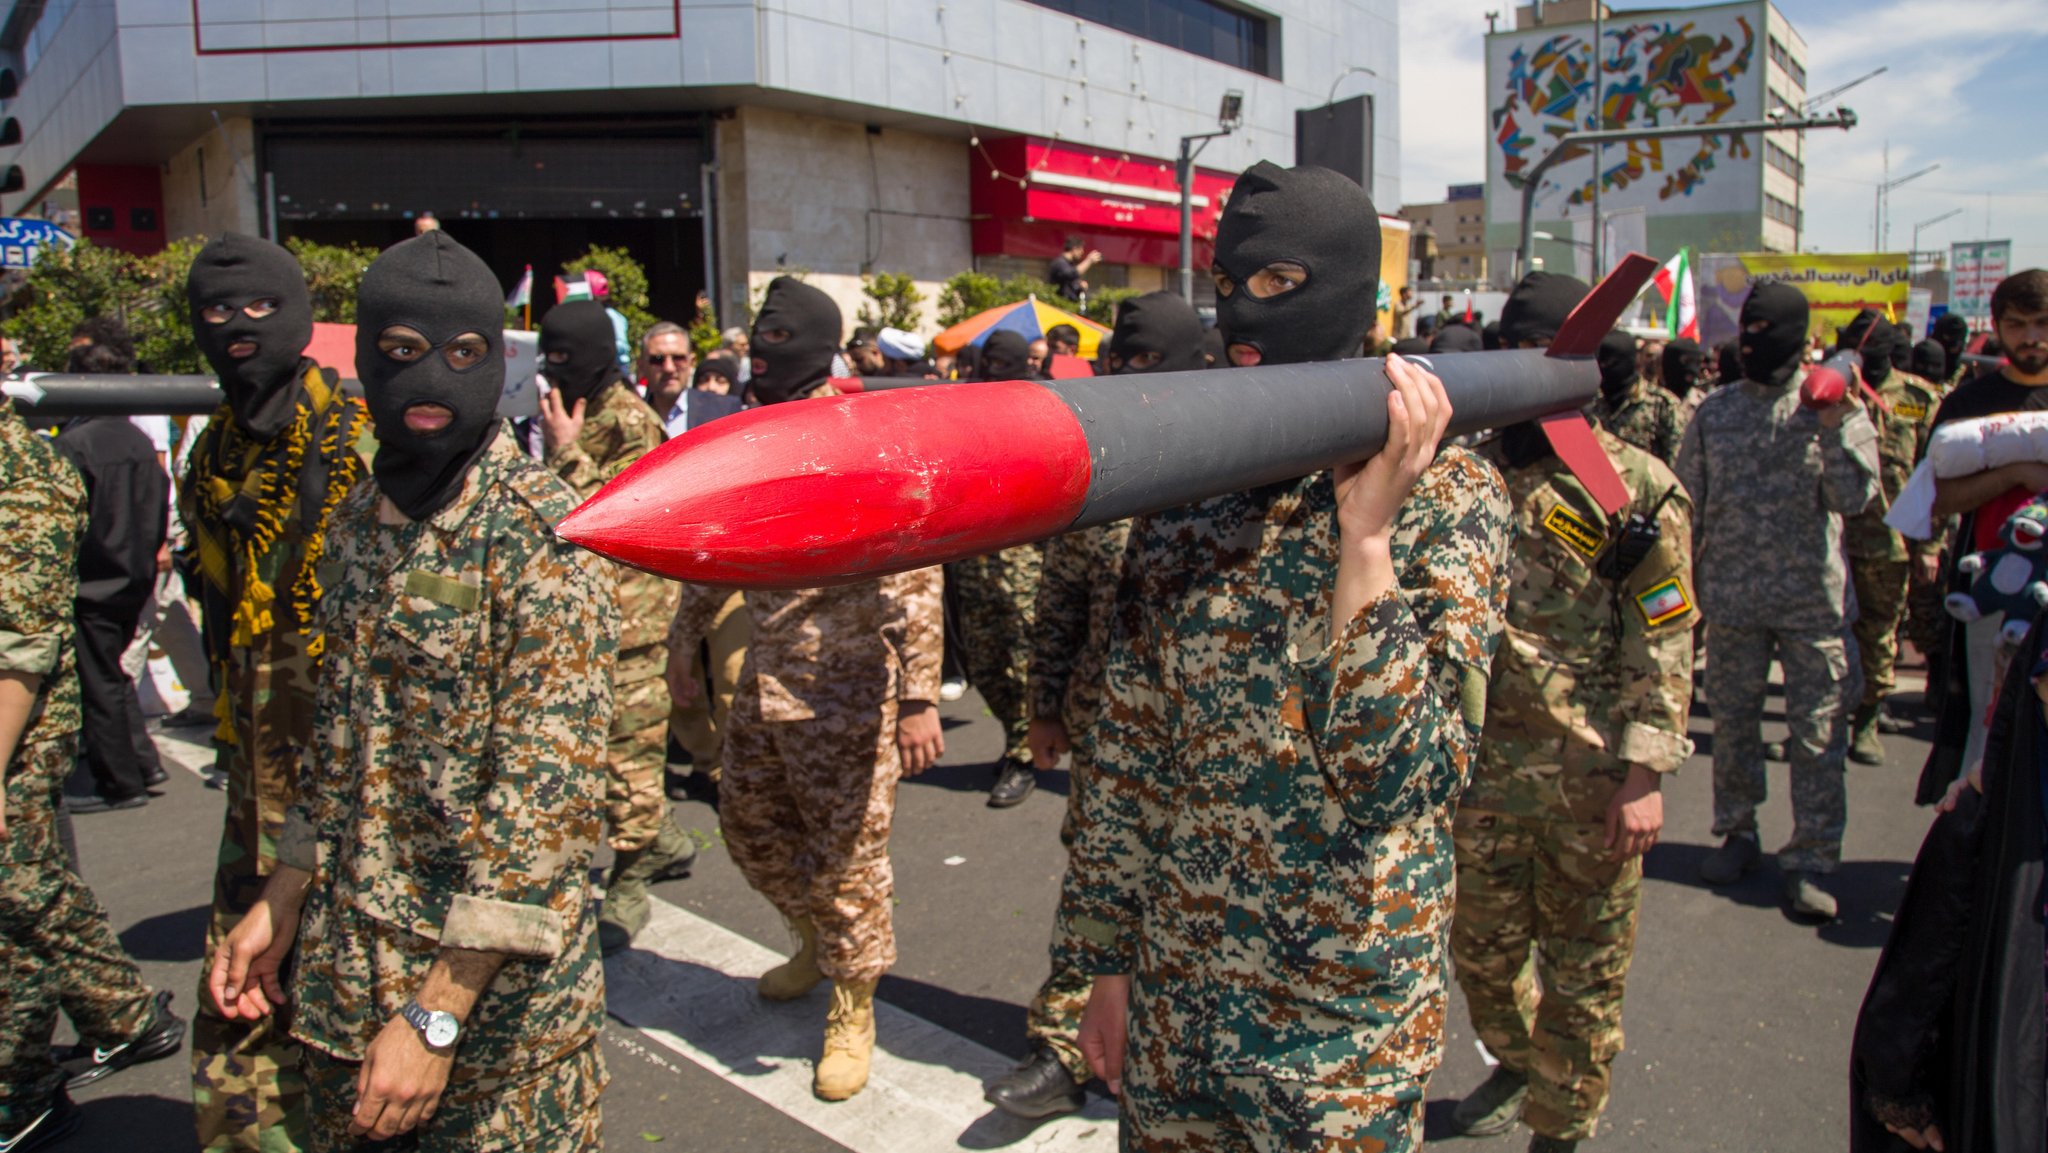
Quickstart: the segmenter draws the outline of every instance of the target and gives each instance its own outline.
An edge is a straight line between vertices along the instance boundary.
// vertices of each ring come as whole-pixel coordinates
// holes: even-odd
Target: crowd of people
[[[877,981],[897,961],[889,848],[897,784],[941,760],[949,662],[978,689],[1004,734],[987,803],[1007,808],[1065,761],[1067,869],[1022,1064],[986,1088],[995,1106],[1026,1119],[1078,1111],[1093,1077],[1118,1096],[1128,1150],[1416,1148],[1454,978],[1496,1067],[1456,1105],[1452,1127],[1477,1137],[1527,1126],[1536,1153],[1567,1152],[1596,1133],[1617,1055],[1646,854],[1665,828],[1660,782],[1690,758],[1696,667],[1714,720],[1711,885],[1759,868],[1766,759],[1789,760],[1794,834],[1775,856],[1788,911],[1826,921],[1846,830],[1845,760],[1880,760],[1902,631],[1929,657],[1942,727],[1920,793],[1945,809],[1868,1002],[1855,1054],[1858,1131],[1942,1148],[2037,1148],[2040,1098],[2026,1140],[1957,1146],[1954,1133],[2008,1132],[2012,1089],[1968,1082],[1947,1012],[1968,994],[1999,1058],[2041,1085],[2040,895],[2000,863],[2041,867],[2032,693],[2048,662],[2038,633],[2013,658],[1996,618],[1963,626],[1943,608],[1957,564],[2048,482],[2048,462],[1940,479],[1931,538],[1904,538],[1883,519],[1940,424],[2048,405],[2048,271],[2012,275],[1991,301],[2005,360],[1973,374],[1966,326],[1945,317],[1928,342],[1870,312],[1834,336],[1859,357],[1858,388],[1834,403],[1809,403],[1810,307],[1791,286],[1759,284],[1726,347],[1613,334],[1600,346],[1586,457],[1537,420],[1453,442],[1442,381],[1401,353],[1547,348],[1591,289],[1568,275],[1528,275],[1492,324],[1443,304],[1424,346],[1385,339],[1374,314],[1381,244],[1368,194],[1332,171],[1258,164],[1238,178],[1215,237],[1216,327],[1169,292],[1125,300],[1093,370],[1119,376],[1389,355],[1386,448],[1348,466],[932,568],[823,589],[768,591],[686,586],[579,551],[551,531],[573,506],[667,440],[750,409],[840,395],[846,376],[982,381],[1046,376],[1081,344],[1071,328],[1034,343],[1006,330],[945,356],[898,328],[853,330],[827,293],[790,276],[770,282],[753,323],[701,357],[680,324],[654,323],[624,364],[602,301],[560,303],[541,320],[540,413],[503,422],[502,289],[480,259],[432,227],[383,253],[361,280],[353,397],[334,368],[304,359],[312,316],[303,270],[283,247],[231,233],[201,249],[188,276],[193,328],[225,403],[174,438],[119,416],[28,422],[0,406],[0,746],[7,773],[0,935],[10,987],[0,1026],[0,1136],[11,1153],[49,1147],[77,1124],[68,1090],[181,1049],[188,1026],[127,958],[65,844],[68,814],[143,805],[162,774],[137,702],[135,650],[170,650],[196,697],[177,722],[211,724],[226,807],[190,1052],[195,1123],[206,1149],[593,1149],[601,1146],[603,956],[629,948],[650,917],[652,884],[689,874],[697,849],[669,812],[675,799],[713,798],[737,869],[789,924],[793,954],[755,985],[771,1001],[831,988],[812,1077],[818,1098],[845,1101],[868,1083]],[[133,372],[117,323],[80,326],[71,371]],[[2013,975],[1989,1008],[1955,954],[1979,935]],[[1783,667],[1788,741],[1767,749],[1761,728],[1772,663]],[[1099,256],[1072,238],[1056,272],[1071,296]],[[585,881],[600,840],[613,852],[601,904]],[[82,1041],[52,1049],[60,1012]]]

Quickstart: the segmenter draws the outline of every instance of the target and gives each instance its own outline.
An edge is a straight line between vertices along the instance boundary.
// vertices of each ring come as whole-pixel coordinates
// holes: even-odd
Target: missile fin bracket
[[[1548,348],[1547,355],[1557,358],[1590,358],[1596,355],[1601,342],[1615,326],[1659,267],[1655,261],[1641,253],[1631,253],[1574,309]]]

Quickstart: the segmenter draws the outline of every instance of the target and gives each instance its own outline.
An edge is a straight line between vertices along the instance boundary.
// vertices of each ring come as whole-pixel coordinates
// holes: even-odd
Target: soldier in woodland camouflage
[[[1395,358],[1387,448],[1367,461],[1138,519],[1131,531],[1094,750],[1096,768],[1063,883],[1054,963],[1096,976],[1079,1038],[1093,1070],[1122,1095],[1125,1150],[1418,1149],[1424,1082],[1439,1062],[1446,994],[1443,949],[1453,886],[1452,808],[1469,775],[1505,592],[1510,509],[1497,471],[1466,450],[1438,445],[1449,414],[1439,381]],[[1369,327],[1379,264],[1377,214],[1364,190],[1333,171],[1258,164],[1239,177],[1218,230],[1214,269],[1227,353],[1235,365],[1331,360],[1355,354]]]
[[[217,678],[217,762],[227,785],[226,815],[214,882],[207,948],[213,951],[254,903],[276,863],[277,841],[295,794],[298,766],[311,738],[314,694],[322,652],[311,626],[324,591],[319,574],[331,512],[362,476],[373,439],[362,403],[342,395],[337,375],[302,357],[312,333],[311,303],[302,270],[288,250],[257,238],[230,233],[212,241],[196,256],[187,278],[194,338],[227,394],[195,444],[177,498],[190,543],[184,560],[200,577],[204,634]],[[306,1146],[304,1103],[297,1048],[273,1019],[227,1021],[215,1013],[202,986],[192,1046],[194,1115],[204,1149],[281,1153]]]
[[[1659,384],[1645,380],[1640,374],[1636,338],[1618,329],[1603,340],[1598,359],[1601,375],[1601,394],[1586,409],[1588,415],[1606,431],[1668,464],[1675,457],[1687,421],[1679,398]]]
[[[1674,469],[1694,501],[1694,548],[1700,607],[1711,629],[1705,674],[1714,720],[1714,832],[1724,843],[1701,864],[1700,875],[1712,885],[1732,884],[1761,858],[1755,810],[1766,797],[1761,725],[1772,657],[1783,665],[1794,832],[1778,856],[1785,902],[1798,915],[1832,919],[1837,903],[1818,883],[1839,861],[1846,816],[1844,773],[1848,700],[1858,690],[1847,620],[1848,576],[1842,550],[1843,523],[1879,497],[1877,433],[1860,408],[1847,401],[1820,412],[1802,407],[1800,396],[1809,308],[1803,295],[1787,284],[1763,284],[1753,289],[1742,310],[1741,361],[1745,379],[1725,385],[1705,400],[1689,426]]]
[[[55,828],[63,783],[72,773],[81,718],[73,613],[79,548],[85,524],[86,492],[80,476],[43,437],[29,431],[10,403],[0,403],[0,584],[0,765],[5,771],[4,809],[0,809],[0,1001],[0,1148],[22,1152],[52,1146],[77,1128],[81,1118],[65,1090],[102,1072],[176,1052],[186,1024],[168,1011],[169,993],[153,994],[117,940],[92,890],[70,869]],[[50,1046],[61,1004],[70,1013],[101,1068],[86,1077],[59,1065]]]
[[[935,764],[944,747],[936,709],[942,640],[939,570],[925,569],[834,588],[747,592],[753,632],[724,744],[719,808],[727,848],[746,880],[781,912],[797,941],[796,956],[760,977],[758,993],[769,1000],[794,1000],[829,978],[833,987],[821,1058],[814,1070],[814,1092],[824,1100],[845,1100],[865,1088],[874,1042],[873,990],[897,958],[892,923],[893,876],[887,854],[898,780]],[[843,324],[837,306],[822,291],[788,277],[771,282],[753,331],[751,391],[768,403],[831,397],[828,370]]]
[[[613,684],[614,712],[607,752],[606,798],[610,845],[615,854],[599,928],[601,948],[608,955],[626,947],[651,915],[649,884],[687,874],[695,858],[696,846],[673,822],[664,783],[671,692],[664,677],[668,658],[668,631],[678,604],[678,585],[659,576],[620,566],[616,568],[622,631]],[[601,303],[585,300],[558,305],[544,320],[539,343],[552,389],[543,397],[540,418],[547,466],[584,499],[664,441],[661,419],[626,386],[616,358],[610,317]]]
[[[1033,613],[1033,639],[1028,681],[1031,701],[1030,743],[1034,770],[1054,770],[1062,754],[1070,753],[1066,814],[1061,827],[1062,844],[1071,847],[1093,776],[1093,729],[1102,698],[1115,603],[1131,521],[1119,521],[1055,537],[1045,545],[1045,564]],[[1093,979],[1089,973],[1056,965],[1029,1007],[1026,1031],[1034,1049],[1030,1060],[986,1088],[986,1099],[1014,1115],[1034,1118],[1079,1110],[1090,1072],[1077,1035]],[[1105,355],[1112,372],[1119,375],[1197,370],[1206,367],[1201,319],[1176,293],[1156,292],[1123,301]]]
[[[602,986],[587,870],[604,822],[600,762],[620,623],[611,566],[556,539],[550,527],[573,507],[575,494],[501,435],[495,409],[503,379],[499,286],[485,264],[438,231],[390,248],[366,273],[360,291],[356,361],[380,439],[373,484],[359,485],[333,517],[319,630],[328,646],[311,749],[263,896],[212,957],[207,984],[220,1012],[233,1020],[270,1015],[286,1002],[282,957],[298,941],[290,982],[291,1032],[303,1045],[314,1149],[338,1151],[409,1134],[420,1151],[581,1150],[600,1147]]]
[[[1927,443],[1938,402],[1933,389],[1894,361],[1899,330],[1868,308],[1838,333],[1838,349],[1862,349],[1863,382],[1877,391],[1878,401],[1854,393],[1878,434],[1880,493],[1863,512],[1845,519],[1844,542],[1859,612],[1853,630],[1860,658],[1862,693],[1849,721],[1851,759],[1864,764],[1882,764],[1885,755],[1878,732],[1885,701],[1895,687],[1894,667],[1912,567],[1918,557],[1940,550],[1938,542],[1908,542],[1884,523],[1884,516],[1908,480]]]
[[[1537,1135],[1532,1148],[1561,1153],[1592,1135],[1608,1095],[1610,1066],[1623,1045],[1620,1017],[1640,898],[1641,858],[1662,829],[1661,775],[1679,769],[1691,750],[1685,729],[1691,694],[1693,604],[1689,501],[1669,469],[1651,455],[1601,431],[1594,433],[1632,499],[1618,514],[1609,515],[1555,455],[1541,430],[1525,423],[1503,431],[1485,450],[1505,477],[1516,526],[1505,636],[1494,658],[1477,769],[1456,816],[1458,895],[1450,945],[1475,1032],[1501,1063],[1453,1115],[1453,1129],[1476,1138],[1506,1132],[1520,1116]],[[1502,326],[1522,344],[1533,326],[1554,334],[1577,301],[1560,293],[1547,315],[1531,315],[1524,296],[1511,297]]]

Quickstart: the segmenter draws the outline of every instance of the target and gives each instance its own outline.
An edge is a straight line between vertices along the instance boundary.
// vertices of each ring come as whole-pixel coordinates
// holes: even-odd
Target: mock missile
[[[1859,355],[1856,351],[1841,351],[1832,355],[1809,371],[1801,386],[1801,402],[1804,407],[1815,409],[1831,407],[1846,398],[1858,377]]]
[[[32,373],[0,382],[0,392],[11,398],[20,414],[59,417],[106,415],[201,415],[213,413],[226,399],[214,377],[201,375],[96,375],[53,373]]]
[[[646,454],[556,526],[562,537],[616,561],[680,580],[738,588],[803,588],[845,583],[945,562],[1292,478],[1371,455],[1385,445],[1389,380],[1383,360],[1371,359],[1067,380],[937,384],[767,406],[701,426]],[[1547,350],[1514,350],[1412,358],[1442,379],[1453,412],[1447,436],[1566,414],[1570,419],[1544,422],[1569,464],[1592,439],[1577,411],[1598,393],[1597,347],[1658,266],[1632,254],[1578,306]]]

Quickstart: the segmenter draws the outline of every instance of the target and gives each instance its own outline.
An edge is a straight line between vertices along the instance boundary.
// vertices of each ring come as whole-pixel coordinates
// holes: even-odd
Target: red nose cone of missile
[[[1827,408],[1840,403],[1847,395],[1848,383],[1840,373],[1825,363],[1809,372],[1801,388],[1801,401],[1804,406],[1811,409]]]
[[[565,539],[620,562],[679,580],[734,587],[799,588],[851,582],[906,567],[897,558],[928,554],[934,542],[950,542],[952,555],[971,555],[1051,535],[1069,527],[1080,511],[1091,478],[1087,440],[1071,409],[1058,397],[1030,381],[924,387],[793,402],[752,410],[702,426],[664,444],[626,470],[556,526]]]

